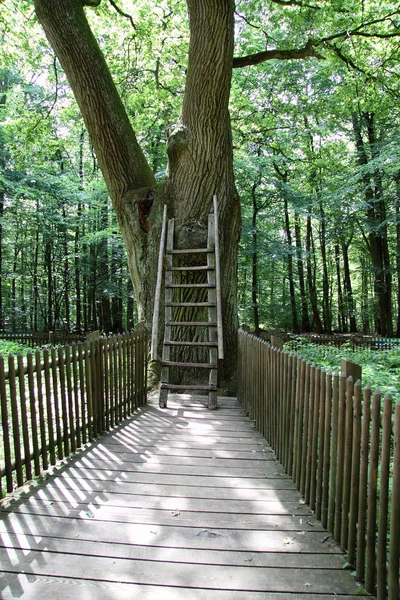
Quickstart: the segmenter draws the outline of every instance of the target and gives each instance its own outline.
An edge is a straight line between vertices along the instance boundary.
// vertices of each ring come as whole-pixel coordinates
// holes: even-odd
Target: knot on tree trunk
[[[172,126],[167,130],[168,136],[167,147],[167,151],[170,161],[175,160],[184,152],[187,147],[189,139],[189,132],[187,127],[181,123],[179,123]]]

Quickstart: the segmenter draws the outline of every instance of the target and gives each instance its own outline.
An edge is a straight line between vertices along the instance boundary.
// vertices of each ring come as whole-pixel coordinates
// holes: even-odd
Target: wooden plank
[[[169,271],[174,272],[193,271],[206,271],[210,269],[210,267],[206,265],[203,265],[199,266],[193,266],[167,267],[166,270],[168,273]]]
[[[41,445],[47,457],[47,452],[45,451],[46,441],[44,428],[41,428],[41,438],[39,437],[37,413],[36,397],[35,388],[34,372],[33,357],[31,351],[27,355],[27,372],[29,396],[30,418],[30,425],[32,441],[34,462],[34,472],[37,477],[40,473],[40,460],[39,439],[41,439]]]
[[[166,411],[150,406],[138,411],[132,421],[125,422],[64,465],[53,468],[54,475],[36,484],[22,488],[18,499],[12,501],[4,511],[0,523],[0,560],[7,579],[0,578],[0,597],[19,582],[25,600],[34,589],[35,597],[51,600],[45,589],[51,589],[52,598],[75,597],[106,597],[105,587],[114,579],[123,582],[109,592],[120,600],[121,585],[129,586],[129,599],[137,596],[160,598],[188,598],[210,600],[266,600],[272,595],[294,600],[300,597],[320,599],[334,592],[348,599],[358,591],[351,574],[343,569],[341,549],[314,518],[280,465],[269,459],[272,453],[251,422],[238,420],[240,410],[235,399],[219,398],[223,408],[211,415],[194,398],[183,396],[183,403],[172,400],[173,409]],[[45,581],[58,582],[58,587],[46,588]],[[259,381],[254,389],[262,393]],[[28,573],[31,581],[20,579]],[[262,416],[258,405],[257,418]]]
[[[311,514],[310,508],[297,502],[283,500],[275,502],[277,492],[267,500],[252,500],[234,499],[231,492],[229,498],[192,498],[188,497],[148,495],[144,493],[120,493],[111,489],[110,491],[103,491],[96,500],[96,506],[114,506],[120,508],[159,510],[161,505],[164,511],[186,510],[196,513],[206,512],[211,513],[242,514],[249,515],[253,514],[266,515],[289,515],[308,518]],[[91,503],[84,485],[79,486],[79,481],[74,487],[71,481],[65,483],[64,489],[51,484],[44,487],[40,486],[35,490],[35,497],[47,502],[58,502],[62,500],[69,501],[71,506],[75,506],[80,502]],[[21,492],[19,498],[32,497],[30,492]],[[74,501],[70,500],[73,493]]]
[[[61,517],[68,514],[68,518],[92,519],[98,521],[112,523],[116,522],[140,524],[151,524],[159,526],[171,526],[178,527],[195,525],[201,528],[229,528],[232,523],[232,515],[224,512],[195,512],[187,511],[178,507],[171,511],[149,509],[145,507],[141,509],[137,508],[108,506],[98,507],[90,503],[76,503],[72,509],[69,501],[60,502],[36,501],[32,499],[28,499],[11,508],[15,514],[23,514]],[[262,529],[266,531],[317,531],[322,532],[326,531],[311,516],[307,517],[290,515],[278,515],[242,514],[235,528],[239,530],[256,529]],[[4,514],[10,511],[4,508]]]
[[[359,495],[358,520],[357,539],[357,549],[356,570],[357,578],[364,581],[365,571],[366,528],[367,514],[368,478],[369,457],[368,459],[369,447],[370,425],[371,401],[371,388],[368,384],[364,389],[362,413],[362,426],[361,443]]]
[[[12,426],[14,451],[15,468],[17,479],[17,484],[22,485],[24,480],[22,466],[23,465],[21,451],[20,420],[16,389],[16,381],[14,357],[9,354],[8,361],[8,373],[10,396],[10,402]]]
[[[208,248],[187,248],[185,249],[171,249],[167,250],[168,255],[169,254],[194,254],[209,253],[213,251],[212,249]]]
[[[172,302],[173,296],[172,288],[165,287],[164,296],[165,307],[164,320],[164,341],[170,341],[172,337],[171,321],[172,319],[172,308],[168,304]],[[165,285],[169,285],[173,283],[173,278],[171,270],[173,263],[172,255],[167,254],[166,261]],[[172,250],[174,243],[174,219],[170,219],[168,222],[167,245],[167,250]],[[159,406],[162,408],[166,408],[168,403],[168,388],[161,385],[159,393]],[[170,380],[169,376],[170,373],[168,364],[161,367],[161,384],[168,384]],[[162,359],[163,363],[170,361],[171,355],[171,349],[169,345],[163,344],[162,355]]]
[[[378,477],[378,464],[380,436],[380,415],[381,395],[379,389],[373,394],[371,416],[372,424],[370,442],[369,471],[368,499],[367,518],[366,551],[365,588],[369,593],[373,593],[375,589],[376,577],[376,528],[377,506],[378,491],[377,487]]]
[[[74,598],[118,598],[118,600],[132,600],[132,593],[135,597],[147,600],[160,600],[160,594],[163,600],[299,600],[299,595],[295,593],[275,593],[216,590],[193,588],[180,588],[161,585],[151,586],[146,586],[108,582],[102,582],[94,580],[79,580],[70,577],[66,578],[58,577],[35,576],[15,573],[0,574],[0,585],[3,589],[3,600],[15,600],[14,590],[18,589],[23,596],[24,600],[55,600],[70,600]],[[335,594],[335,598],[346,600],[359,600],[360,596]],[[307,594],[305,600],[321,600],[321,595]]]
[[[231,500],[234,492],[234,499],[242,501],[254,501],[255,492],[253,487],[249,486],[245,488],[218,487],[214,486],[178,485],[138,483],[123,480],[115,481],[111,479],[91,478],[82,476],[82,472],[72,466],[66,475],[61,476],[54,481],[54,489],[58,488],[63,494],[63,489],[90,491],[90,493],[98,492],[140,495],[157,496],[168,498],[197,498],[215,500]],[[299,494],[293,489],[281,489],[278,498],[276,490],[265,487],[257,490],[257,497],[258,501],[284,502],[299,503]]]
[[[223,332],[222,311],[221,288],[220,260],[219,237],[219,225],[218,210],[217,195],[213,195],[214,221],[215,249],[215,265],[216,287],[217,313],[218,346],[218,359],[224,359],[223,340]]]
[[[383,412],[382,425],[381,446],[380,469],[379,503],[378,526],[376,565],[377,577],[377,596],[378,600],[385,600],[387,597],[387,555],[388,533],[389,497],[389,485],[391,466],[391,445],[392,423],[392,414],[393,402],[390,394],[386,394],[383,403]]]
[[[55,423],[52,399],[50,377],[50,369],[49,352],[46,348],[43,352],[43,360],[44,382],[46,401],[46,409],[47,421],[50,464],[54,465],[56,462],[55,441],[54,428]],[[38,392],[38,399],[40,400],[42,385],[40,362],[40,353],[38,350],[35,357]]]
[[[159,251],[157,275],[155,294],[152,328],[151,345],[151,360],[157,360],[158,348],[158,332],[159,326],[160,304],[163,269],[163,263],[165,248],[166,231],[167,221],[167,205],[164,204],[161,230],[161,234]]]
[[[293,567],[301,569],[318,568],[342,569],[343,559],[337,554],[330,555],[324,554],[293,554],[289,555],[281,553],[259,553],[234,551],[228,552],[213,550],[169,548],[118,544],[96,543],[84,540],[65,540],[63,544],[56,538],[46,538],[46,542],[41,542],[35,536],[11,534],[4,542],[4,548],[17,547],[24,551],[44,551],[44,559],[51,552],[89,556],[125,558],[136,560],[159,562],[186,563],[203,565],[205,569],[209,565],[219,565],[253,567],[268,567],[283,568]],[[158,568],[155,563],[154,568]]]
[[[57,456],[59,460],[64,458],[62,439],[62,434],[60,416],[59,390],[58,383],[58,377],[57,375],[58,371],[56,350],[53,346],[50,351],[51,359],[51,366],[52,388],[51,392],[49,392],[48,402],[52,402],[52,406],[54,411],[54,419],[56,431],[55,441],[57,448]]]
[[[23,356],[18,354],[17,359],[17,367],[19,386],[19,400],[21,424],[23,437],[25,472],[25,479],[29,481],[32,477],[32,471],[31,454],[29,434],[27,403],[24,371]]]
[[[68,344],[65,347],[65,374],[67,394],[67,411],[69,426],[69,439],[71,452],[75,452],[77,447],[76,444],[76,426],[74,410],[73,393],[72,371],[71,358],[71,348]]]
[[[115,543],[134,543],[137,545],[200,549],[264,552],[301,553],[307,548],[307,552],[332,554],[341,552],[339,547],[331,538],[327,542],[325,532],[311,531],[291,532],[290,539],[280,531],[269,531],[267,536],[263,529],[214,528],[165,526],[155,527],[151,524],[142,524],[114,522],[112,527],[106,522],[78,518],[42,516],[36,519],[35,515],[10,513],[4,515],[0,525],[0,533],[30,534],[48,537],[60,537],[67,539],[81,538],[89,541]]]
[[[168,302],[164,305],[170,307],[191,307],[195,308],[208,307],[212,307],[216,306],[215,302]]]
[[[86,579],[88,571],[92,573],[92,577],[99,581],[109,581],[111,569],[113,578],[120,582],[148,585],[155,584],[162,580],[163,585],[179,586],[184,585],[189,588],[225,589],[248,591],[288,591],[297,592],[304,589],[304,584],[309,583],[315,593],[328,593],[333,589],[339,593],[347,593],[353,589],[354,584],[351,574],[345,571],[328,569],[287,569],[283,579],[281,570],[270,566],[255,570],[252,566],[243,566],[239,569],[235,567],[215,565],[200,565],[196,566],[184,563],[158,562],[156,572],[152,561],[137,561],[133,569],[131,559],[86,556],[84,562],[81,555],[62,555],[53,553],[50,562],[40,562],[32,565],[29,557],[25,557],[23,551],[15,550],[15,555],[24,573],[37,574],[51,576],[68,577],[73,573],[75,578]],[[10,562],[7,566],[7,571],[18,571],[19,567]]]
[[[8,400],[6,391],[4,358],[0,354],[0,399],[3,442],[3,447],[5,467],[6,485],[6,490],[9,494],[13,489],[13,476],[12,474],[13,470],[11,464],[12,460],[11,455],[11,444],[9,420]],[[0,490],[2,491],[1,477],[0,479]]]
[[[393,447],[393,468],[392,491],[392,502],[390,531],[389,554],[388,585],[389,583],[389,600],[395,600],[398,598],[400,585],[398,574],[399,574],[400,550],[400,400],[395,403],[395,417]]]

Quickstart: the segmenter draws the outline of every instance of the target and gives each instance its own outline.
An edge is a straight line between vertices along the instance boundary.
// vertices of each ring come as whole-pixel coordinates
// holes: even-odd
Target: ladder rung
[[[168,321],[164,324],[167,326],[177,327],[178,326],[197,326],[212,327],[216,327],[218,323],[214,322],[208,322],[184,321],[186,322],[181,321],[177,322],[173,321]]]
[[[178,341],[164,341],[164,345],[175,346],[181,346],[202,347],[214,347],[218,346],[218,342],[200,342]]]
[[[161,366],[170,367],[193,368],[216,369],[217,369],[217,364],[215,363],[188,363],[184,362],[166,361],[162,361]]]
[[[168,267],[167,266],[166,271],[201,271],[214,270],[214,266],[202,265],[200,266],[193,266],[173,267]]]
[[[191,391],[198,390],[211,391],[215,391],[217,390],[216,386],[202,385],[191,385],[177,384],[161,383],[161,389],[174,390],[186,390]]]
[[[189,249],[175,249],[167,250],[167,254],[184,254],[205,253],[210,253],[214,252],[214,250],[207,248],[200,248],[194,249],[196,248],[191,248]]]
[[[206,307],[215,307],[217,303],[213,302],[171,302],[169,303],[165,303],[165,307],[199,307],[197,308]]]
[[[180,289],[191,288],[195,289],[207,288],[211,288],[215,289],[215,284],[201,283],[199,284],[166,284],[165,287],[167,288]]]

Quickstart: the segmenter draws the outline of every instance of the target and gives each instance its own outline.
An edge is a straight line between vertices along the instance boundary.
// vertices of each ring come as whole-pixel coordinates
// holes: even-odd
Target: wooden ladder
[[[162,277],[165,272],[164,284],[165,296],[164,308],[165,313],[164,336],[161,363],[161,377],[159,403],[161,407],[166,408],[169,391],[208,392],[208,408],[212,410],[217,408],[217,386],[218,360],[223,358],[222,318],[221,305],[217,200],[215,195],[213,201],[213,209],[208,218],[207,248],[175,248],[174,243],[174,219],[169,219],[166,228],[166,207],[164,207],[164,215],[159,257],[159,263],[153,319],[152,348],[152,360],[157,360],[158,326]],[[192,369],[201,373],[208,373],[208,381],[197,384],[171,383],[171,368],[187,370]],[[184,350],[204,348],[208,356],[207,362],[181,361],[170,355]],[[201,299],[188,302],[176,299],[176,295],[189,288],[194,296],[203,295]],[[191,309],[195,318],[190,320],[177,320],[174,314],[177,310]],[[207,320],[196,319],[196,309],[207,310]],[[193,283],[194,275],[200,272],[207,273],[203,282]],[[180,264],[186,257],[192,259],[196,266]],[[204,340],[199,340],[196,331],[203,334]],[[200,257],[204,257],[205,264],[199,265]],[[207,298],[204,302],[205,290]],[[179,266],[174,260],[179,260]]]

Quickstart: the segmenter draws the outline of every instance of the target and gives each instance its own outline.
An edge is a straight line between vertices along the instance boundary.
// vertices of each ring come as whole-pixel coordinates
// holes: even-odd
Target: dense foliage
[[[236,179],[243,206],[243,222],[239,269],[240,320],[258,328],[329,331],[400,332],[399,303],[400,251],[400,167],[398,41],[400,12],[396,2],[360,2],[242,1],[236,3],[236,56],[252,55],[272,48],[284,50],[313,48],[302,60],[274,60],[234,70],[231,99]],[[4,1],[0,18],[0,226],[1,324],[14,330],[91,329],[118,330],[131,327],[136,317],[133,294],[121,239],[94,153],[64,75],[35,19],[31,2]],[[162,179],[166,168],[166,131],[178,119],[187,63],[188,42],[185,3],[178,0],[107,2],[87,11],[136,131],[157,179]]]
[[[343,343],[340,348],[310,343],[307,339],[301,338],[294,343],[290,342],[285,344],[285,350],[290,351],[294,350],[295,354],[307,361],[328,371],[339,373],[342,358],[362,366],[362,381],[363,387],[369,384],[373,392],[379,388],[383,396],[389,392],[396,401],[400,396],[399,384],[400,362],[400,348],[398,347],[388,350],[359,349],[353,350],[350,343]]]

